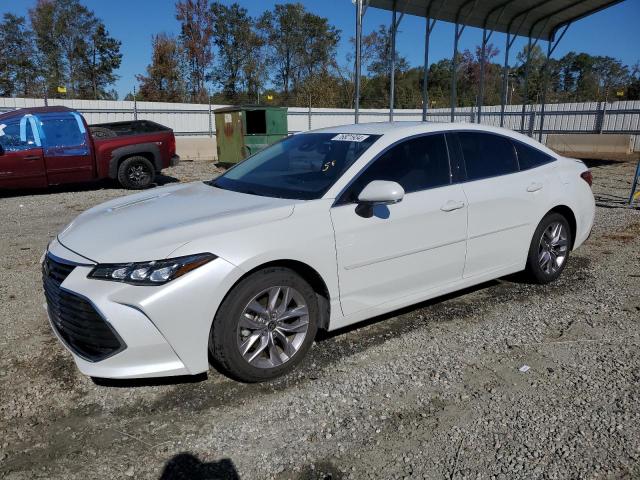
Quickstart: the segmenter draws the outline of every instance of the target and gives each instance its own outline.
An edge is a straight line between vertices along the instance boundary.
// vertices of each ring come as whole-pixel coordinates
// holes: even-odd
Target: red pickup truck
[[[57,106],[20,109],[0,114],[0,188],[34,188],[69,183],[75,183],[108,178],[117,179],[124,188],[141,189],[147,187],[154,181],[155,175],[163,169],[178,163],[174,133],[170,128],[146,120],[89,125],[78,111],[64,107]]]

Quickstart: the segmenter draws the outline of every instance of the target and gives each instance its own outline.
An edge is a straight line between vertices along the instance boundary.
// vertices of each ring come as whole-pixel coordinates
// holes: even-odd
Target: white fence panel
[[[177,135],[198,136],[215,135],[215,124],[212,111],[225,105],[219,105],[121,101],[49,99],[49,105],[61,105],[80,110],[90,124],[145,119],[165,125],[173,129]],[[543,140],[548,133],[573,132],[598,133],[627,133],[633,135],[634,150],[640,150],[640,101],[618,101],[606,104],[595,102],[549,104],[545,106],[544,132]],[[354,111],[350,109],[316,108],[291,107],[288,111],[288,128],[290,132],[302,131],[354,123]],[[525,107],[524,122],[522,105],[505,105],[504,127],[519,131],[524,126],[523,133],[533,133],[536,138],[541,124],[541,105],[534,105]],[[0,112],[20,108],[44,106],[44,100],[31,98],[0,98]],[[389,111],[385,109],[362,109],[360,113],[360,122],[384,122],[389,120]],[[500,106],[482,106],[481,122],[487,125],[500,126]],[[394,121],[420,121],[423,113],[418,109],[399,109],[394,111]],[[455,122],[477,122],[478,112],[474,106],[456,109]],[[434,122],[450,122],[450,112],[449,108],[429,109],[427,120]],[[532,117],[535,124],[530,125]]]

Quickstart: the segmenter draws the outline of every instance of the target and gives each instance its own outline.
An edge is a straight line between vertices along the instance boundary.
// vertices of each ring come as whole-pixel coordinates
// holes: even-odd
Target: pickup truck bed
[[[136,120],[132,121],[127,121],[107,123],[89,125],[90,132],[94,138],[111,138],[119,136],[124,136],[146,134],[167,131],[171,131],[171,129],[169,128],[154,122],[145,120]]]

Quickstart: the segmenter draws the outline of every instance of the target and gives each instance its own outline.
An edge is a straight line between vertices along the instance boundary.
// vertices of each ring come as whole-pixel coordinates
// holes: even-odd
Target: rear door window
[[[70,113],[54,113],[38,115],[43,135],[43,139],[46,154],[58,156],[65,155],[85,155],[89,154],[87,142],[86,130],[82,121],[78,114]]]
[[[517,153],[520,170],[525,170],[533,168],[552,162],[554,158],[547,154],[535,148],[516,141],[513,142]]]
[[[465,163],[467,180],[470,181],[497,176],[518,172],[518,165],[514,147],[512,143],[508,138],[495,134],[491,134],[480,132],[459,132],[457,135],[460,147]]]

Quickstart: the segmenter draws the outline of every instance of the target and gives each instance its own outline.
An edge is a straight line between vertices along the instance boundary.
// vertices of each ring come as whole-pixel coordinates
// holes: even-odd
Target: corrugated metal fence
[[[51,99],[48,105],[64,105],[78,110],[84,114],[90,124],[129,120],[136,118],[151,120],[173,128],[177,135],[190,136],[215,136],[215,129],[211,112],[222,105],[162,103],[155,102],[74,100]],[[634,150],[640,151],[640,101],[622,101],[613,103],[597,102],[550,104],[546,105],[543,139],[550,133],[624,133],[633,135]],[[354,114],[352,109],[310,108],[291,107],[289,111],[289,130],[293,132],[353,123]],[[540,105],[528,106],[523,116],[521,105],[507,105],[505,111],[505,127],[538,136],[540,125]],[[0,112],[18,108],[44,105],[44,99],[14,98],[0,98]],[[388,109],[363,109],[360,114],[361,122],[373,122],[388,121]],[[482,110],[481,123],[498,126],[500,122],[500,106],[484,106]],[[478,113],[474,107],[457,108],[455,120],[462,122],[476,122]],[[420,121],[422,113],[420,109],[410,110],[395,110],[394,119],[400,121]],[[449,108],[429,110],[427,120],[437,122],[448,122],[450,118]]]

